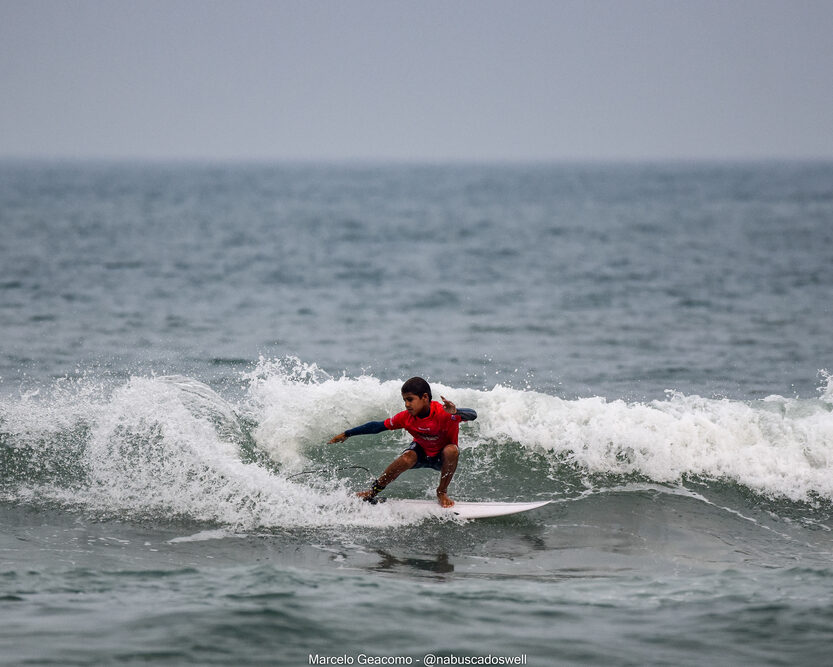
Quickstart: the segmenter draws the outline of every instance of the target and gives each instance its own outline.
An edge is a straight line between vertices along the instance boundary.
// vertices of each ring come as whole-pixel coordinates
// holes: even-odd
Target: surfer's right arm
[[[346,431],[336,436],[330,440],[328,444],[332,444],[342,442],[352,436],[359,435],[376,434],[388,430],[384,421],[372,421]]]

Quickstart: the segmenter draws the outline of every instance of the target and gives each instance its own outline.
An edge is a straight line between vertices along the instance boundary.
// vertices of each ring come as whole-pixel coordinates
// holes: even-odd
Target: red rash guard
[[[450,415],[439,402],[432,401],[430,405],[430,414],[424,418],[413,417],[407,411],[403,411],[385,420],[384,425],[386,429],[390,430],[403,428],[408,431],[416,443],[420,445],[428,456],[437,456],[447,444],[457,444],[458,438],[459,424],[462,420],[460,414]]]

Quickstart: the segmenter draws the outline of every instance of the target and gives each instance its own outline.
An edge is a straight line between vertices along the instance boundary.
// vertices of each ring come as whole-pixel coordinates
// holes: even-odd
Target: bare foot
[[[438,491],[437,494],[438,501],[441,506],[445,508],[453,507],[454,501],[450,499],[447,493]]]
[[[368,500],[372,499],[375,495],[373,491],[374,490],[369,490],[365,491],[359,492],[355,495],[360,498],[364,500]]]

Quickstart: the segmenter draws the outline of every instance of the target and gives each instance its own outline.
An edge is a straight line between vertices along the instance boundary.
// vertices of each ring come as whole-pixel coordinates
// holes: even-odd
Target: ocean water
[[[499,664],[502,657],[530,665],[812,665],[829,663],[833,636],[833,245],[833,163],[469,165],[242,165],[4,162],[0,175],[0,664],[138,664]],[[526,515],[469,522],[354,498],[409,442],[400,431],[325,444],[343,429],[400,411],[399,386],[412,374],[429,378],[435,393],[478,411],[478,421],[461,426],[461,460],[450,494],[464,500],[552,500]],[[432,498],[437,473],[409,470],[385,492],[389,497]]]

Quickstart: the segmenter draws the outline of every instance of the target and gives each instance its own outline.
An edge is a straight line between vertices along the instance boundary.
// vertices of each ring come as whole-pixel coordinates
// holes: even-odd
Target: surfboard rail
[[[419,499],[387,499],[386,504],[390,506],[398,506],[416,509],[430,509],[440,513],[449,512],[464,519],[477,519],[513,515],[542,507],[552,502],[551,500],[527,502],[470,501],[455,501],[454,507],[446,508],[441,507],[435,500]]]

